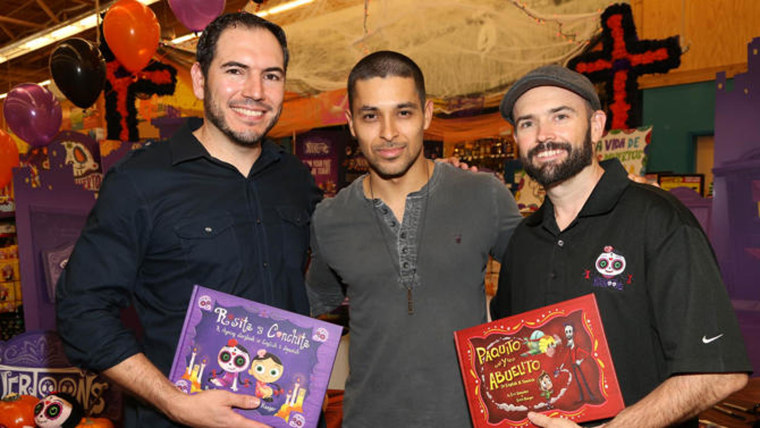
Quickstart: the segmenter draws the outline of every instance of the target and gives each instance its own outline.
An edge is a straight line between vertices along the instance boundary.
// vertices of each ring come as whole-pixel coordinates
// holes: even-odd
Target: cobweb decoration
[[[612,2],[608,0],[318,0],[306,6],[267,18],[283,26],[287,34],[292,58],[288,69],[287,90],[305,95],[343,88],[350,70],[357,61],[370,52],[389,49],[401,52],[415,60],[425,73],[428,96],[442,99],[461,96],[492,97],[498,104],[498,97],[518,78],[535,67],[551,63],[563,64],[583,51],[592,39],[601,33],[599,15]],[[281,2],[270,0],[265,5],[274,6]]]

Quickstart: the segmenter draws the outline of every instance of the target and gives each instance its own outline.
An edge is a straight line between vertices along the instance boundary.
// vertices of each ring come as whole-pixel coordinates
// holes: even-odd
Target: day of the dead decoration
[[[160,36],[160,26],[155,14],[150,8],[135,0],[119,0],[109,8],[103,20],[103,34],[112,51],[125,68],[133,72],[139,71],[149,64],[158,47]]]
[[[225,0],[167,0],[172,11],[179,21],[187,28],[192,31],[197,32],[203,31],[206,26],[223,12],[225,5]]]
[[[607,8],[601,16],[601,23],[603,30],[601,38],[602,49],[588,52],[569,60],[568,67],[586,75],[594,83],[604,83],[607,97],[608,125],[613,129],[625,129],[641,126],[641,96],[637,80],[642,74],[664,73],[680,65],[681,50],[678,35],[662,40],[639,40],[633,20],[630,6],[626,4],[615,4]]]
[[[106,61],[106,80],[105,91],[107,134],[107,139],[126,141],[139,141],[137,110],[135,104],[136,98],[154,95],[170,95],[174,93],[177,81],[176,75],[177,71],[174,67],[154,60],[140,71],[132,73],[123,66],[114,55],[105,41],[101,40],[100,49]]]
[[[69,101],[78,107],[85,109],[93,105],[99,96],[105,84],[106,72],[105,60],[96,45],[84,39],[75,37],[67,40],[58,45],[52,53],[49,60],[49,70],[56,85]]]
[[[3,105],[3,113],[8,127],[20,138],[34,147],[46,146],[58,133],[62,122],[62,111],[60,103],[48,89],[40,85],[29,83],[21,83],[9,91]]]

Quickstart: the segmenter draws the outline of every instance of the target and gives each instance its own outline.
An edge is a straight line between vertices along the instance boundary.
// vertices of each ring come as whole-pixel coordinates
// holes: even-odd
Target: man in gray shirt
[[[432,120],[433,104],[425,98],[423,74],[414,62],[399,53],[383,51],[366,56],[350,72],[348,84],[349,109],[346,113],[349,126],[370,166],[370,172],[318,206],[312,219],[312,260],[307,276],[307,288],[314,316],[333,310],[349,296],[351,344],[349,352],[349,371],[344,400],[344,427],[463,427],[471,425],[453,341],[453,331],[486,322],[484,279],[489,254],[500,261],[513,230],[522,219],[511,193],[494,176],[463,171],[447,164],[435,164],[423,156],[423,135]]]

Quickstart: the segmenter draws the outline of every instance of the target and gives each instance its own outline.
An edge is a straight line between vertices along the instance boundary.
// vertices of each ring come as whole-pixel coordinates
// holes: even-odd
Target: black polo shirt
[[[99,371],[109,368],[138,352],[143,352],[163,373],[168,374],[193,285],[198,284],[299,313],[308,314],[309,310],[303,279],[309,240],[309,219],[321,195],[306,166],[272,142],[263,142],[261,154],[247,177],[231,165],[212,157],[192,134],[202,122],[193,120],[169,140],[155,143],[132,153],[108,171],[98,198],[58,285],[57,296],[58,327],[70,359],[75,364]],[[130,304],[134,305],[144,330],[143,341],[139,342],[121,323],[119,311]]]
[[[539,210],[520,224],[510,242],[501,271],[498,292],[491,305],[494,320],[593,292],[596,296],[625,403],[631,405],[649,393],[669,376],[682,373],[751,372],[741,334],[712,250],[706,237],[691,212],[669,193],[658,188],[629,181],[625,170],[616,159],[602,163],[606,171],[575,220],[563,231],[558,230],[551,201],[547,198]]]

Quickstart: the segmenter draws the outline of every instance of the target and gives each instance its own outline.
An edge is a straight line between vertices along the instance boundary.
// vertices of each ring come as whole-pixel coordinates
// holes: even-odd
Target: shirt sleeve
[[[712,250],[706,237],[695,221],[671,227],[669,231],[657,230],[655,236],[659,235],[660,239],[651,240],[656,244],[647,251],[647,279],[655,326],[665,354],[668,375],[683,373],[714,373],[751,371],[739,326]]]
[[[494,230],[497,230],[496,240],[491,250],[491,256],[498,261],[502,262],[508,244],[515,229],[522,219],[522,218],[515,200],[512,194],[506,186],[494,177],[491,184],[492,190],[491,189],[492,200],[494,205],[493,210],[496,216],[494,220],[496,224]]]
[[[495,296],[492,298],[489,306],[491,317],[494,320],[500,319],[510,315],[511,277],[508,273],[510,268],[509,263],[510,258],[506,256],[508,252],[513,251],[513,243],[509,243],[504,255],[504,259],[501,265],[498,280],[498,285]]]
[[[120,310],[130,305],[133,288],[137,278],[138,266],[146,248],[150,225],[148,212],[136,188],[127,175],[113,167],[108,173],[101,188],[98,200],[89,215],[86,223],[67,264],[57,284],[56,297],[57,325],[67,356],[73,364],[97,371],[105,370],[142,350],[132,332],[123,325],[120,318]]]
[[[315,215],[312,221],[311,228],[311,259],[306,276],[306,284],[307,294],[309,299],[312,316],[317,316],[328,312],[338,307],[343,301],[345,297],[342,283],[339,277],[329,266],[320,250],[318,242],[317,225],[317,215]]]

